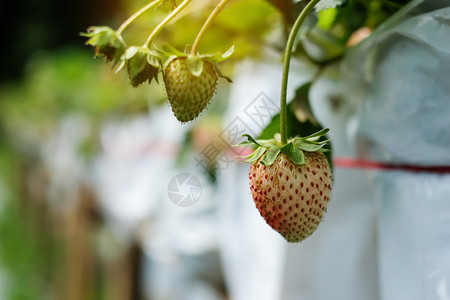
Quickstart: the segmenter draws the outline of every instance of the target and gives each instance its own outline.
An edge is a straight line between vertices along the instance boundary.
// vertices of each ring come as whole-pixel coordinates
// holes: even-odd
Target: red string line
[[[375,161],[358,159],[339,157],[333,159],[333,163],[335,167],[340,168],[366,169],[379,170],[398,170],[412,172],[426,172],[431,173],[450,174],[450,166],[426,166],[403,164],[398,164],[386,163]]]

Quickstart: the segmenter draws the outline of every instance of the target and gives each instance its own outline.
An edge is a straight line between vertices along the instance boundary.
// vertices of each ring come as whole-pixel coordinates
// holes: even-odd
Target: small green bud
[[[121,35],[109,27],[105,26],[92,26],[88,28],[87,33],[81,33],[82,36],[89,37],[88,41],[85,43],[95,47],[96,57],[101,56],[105,56],[106,61],[108,62],[112,61],[114,66],[119,62],[121,57],[125,51],[126,46]]]

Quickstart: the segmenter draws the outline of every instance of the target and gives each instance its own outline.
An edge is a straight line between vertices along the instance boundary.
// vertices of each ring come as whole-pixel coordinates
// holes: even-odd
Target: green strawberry
[[[170,61],[164,71],[163,76],[168,99],[174,114],[180,122],[187,122],[196,118],[203,110],[207,106],[215,92],[218,78],[218,74],[213,64],[207,60],[196,57],[176,57]],[[202,66],[193,72],[189,65],[191,63]]]
[[[285,145],[281,145],[278,139],[272,140],[256,141],[249,137],[249,142],[241,143],[241,146],[255,143],[259,146],[253,154],[248,157],[248,162],[253,162],[249,175],[251,192],[257,208],[261,215],[272,228],[277,231],[289,242],[299,242],[310,236],[317,228],[327,208],[330,198],[332,179],[332,173],[327,158],[323,152],[323,147],[327,141],[319,141],[317,140],[329,130],[324,130],[305,138],[295,138]]]
[[[159,50],[161,57],[165,58],[163,77],[169,102],[176,117],[180,122],[186,122],[191,121],[197,117],[206,107],[210,101],[216,90],[218,78],[221,77],[231,82],[229,78],[223,76],[217,63],[229,58],[233,52],[234,46],[221,55],[221,53],[201,55],[185,54],[167,45],[164,50]]]

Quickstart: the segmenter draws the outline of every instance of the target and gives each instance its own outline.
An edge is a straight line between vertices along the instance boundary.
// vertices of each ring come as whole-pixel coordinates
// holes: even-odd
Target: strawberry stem
[[[150,3],[149,3],[143,7],[138,11],[131,16],[124,22],[123,22],[117,30],[118,31],[116,31],[118,35],[122,34],[123,31],[133,22],[145,12],[151,8],[157,5],[163,1],[164,0],[151,0]]]
[[[192,0],[184,0],[180,5],[176,7],[176,9],[171,12],[153,31],[149,36],[147,40],[143,46],[148,48],[151,43],[153,40],[159,33],[163,28],[166,25],[184,9]]]
[[[209,16],[203,25],[196,38],[190,53],[193,55],[196,55],[198,51],[198,48],[206,32],[209,28],[216,17],[228,3],[231,0],[221,0],[220,2]]]
[[[314,7],[320,0],[311,0],[305,7],[299,15],[296,20],[292,28],[286,45],[284,59],[283,71],[281,91],[280,108],[280,126],[281,142],[284,146],[287,142],[287,89],[289,72],[290,64],[294,43],[299,29],[302,24]]]

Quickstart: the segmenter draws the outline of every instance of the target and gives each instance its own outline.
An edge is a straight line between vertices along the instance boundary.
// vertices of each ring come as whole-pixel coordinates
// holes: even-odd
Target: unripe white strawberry
[[[299,242],[310,236],[317,228],[323,217],[329,203],[332,184],[332,174],[328,159],[324,153],[329,150],[322,148],[329,142],[321,138],[327,134],[328,129],[324,129],[306,137],[296,137],[282,144],[280,134],[276,134],[274,139],[268,140],[256,140],[246,134],[248,141],[241,143],[237,146],[257,146],[254,152],[244,159],[252,164],[249,175],[251,192],[257,208],[261,215],[272,228],[277,231],[289,242]]]
[[[330,168],[326,156],[319,152],[304,152],[305,158],[305,164],[299,165],[294,164],[289,157],[283,154],[279,154],[274,163],[269,166],[262,165],[259,160],[252,164],[249,177],[252,195],[257,208],[262,216],[271,227],[277,231],[289,242],[299,242],[310,236],[317,228],[329,203],[332,181]]]

